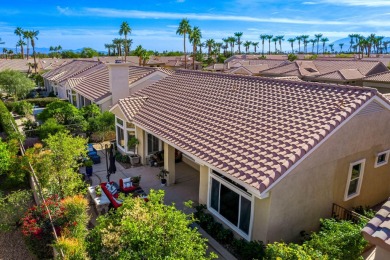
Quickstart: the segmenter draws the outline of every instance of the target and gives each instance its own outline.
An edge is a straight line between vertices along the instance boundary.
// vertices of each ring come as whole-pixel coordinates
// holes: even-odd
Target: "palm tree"
[[[278,35],[280,36],[275,36],[275,38],[277,38],[279,45],[280,49],[280,52],[282,52],[282,49],[281,42],[284,41],[284,35]]]
[[[21,51],[22,59],[24,58],[23,46],[27,45],[26,44],[23,40],[19,40],[17,43],[17,46],[19,46]]]
[[[138,45],[134,51],[134,53],[139,59],[139,66],[141,66],[142,62],[143,55],[146,50],[141,47],[143,46],[139,45]]]
[[[195,70],[195,63],[197,47],[200,42],[201,42],[202,34],[200,29],[198,28],[200,27],[195,26],[191,31],[189,34],[189,40],[193,45],[193,61],[192,59],[193,65],[193,70]]]
[[[231,50],[231,55],[235,54],[234,53],[234,46],[236,41],[235,37],[231,36],[232,37],[228,37],[229,42]]]
[[[110,54],[111,48],[111,44],[104,44],[104,46],[108,51],[108,56],[110,56],[111,52]]]
[[[252,42],[252,46],[254,47],[254,52],[256,55],[257,49],[259,46],[259,42]]]
[[[243,34],[242,32],[236,32],[237,33],[234,33],[235,38],[236,36],[236,42],[238,46],[238,50],[239,54],[241,54],[240,47],[242,43],[241,40],[241,38]]]
[[[262,56],[264,56],[264,43],[268,36],[269,35],[263,34],[259,36],[261,37],[260,38],[262,43]]]
[[[388,52],[388,45],[390,42],[390,41],[384,41],[383,43],[385,50],[386,55]]]
[[[317,56],[319,53],[319,42],[321,38],[323,35],[324,34],[318,33],[320,34],[315,34],[315,36],[317,44]],[[312,51],[314,54],[314,44],[313,47]]]
[[[215,43],[214,39],[208,39],[207,41],[206,39],[206,44],[205,44],[208,49],[208,58],[210,58],[211,57],[212,49],[213,48]]]
[[[6,48],[3,48],[2,52],[3,50],[3,59],[5,56],[5,59],[7,59],[7,55],[6,55],[8,51]]]
[[[249,48],[251,46],[251,42],[249,41],[245,41],[243,45],[244,45],[246,54],[248,54]]]
[[[30,35],[31,45],[33,49],[34,66],[35,72],[36,74],[37,72],[37,66],[36,59],[35,44],[35,40],[39,40],[38,39],[37,35],[38,37],[39,32],[38,30],[36,31],[32,30],[34,31],[30,31]]]
[[[278,39],[276,35],[273,39],[272,37],[272,42],[274,42],[275,46],[275,55],[277,52],[277,45]]]
[[[309,42],[312,43],[312,54],[314,54],[314,44],[317,43],[317,39],[310,39]],[[317,45],[318,47],[318,44]]]
[[[361,36],[359,39],[359,48],[361,52],[362,56],[363,59],[364,55],[364,51],[366,48],[367,55],[368,53],[368,49],[369,41],[365,38]],[[360,51],[359,53],[359,59],[360,57]]]
[[[294,53],[294,43],[296,40],[296,38],[290,38],[286,41],[290,42],[292,50],[292,53]]]
[[[184,48],[185,62],[185,68],[187,68],[187,61],[186,44],[186,34],[190,32],[191,29],[188,18],[187,20],[186,18],[182,19],[176,32],[176,34],[183,35],[183,44]]]
[[[127,35],[130,34],[131,34],[132,30],[129,25],[127,21],[123,21],[120,27],[119,34],[121,37],[123,34],[125,39],[123,43],[124,43],[125,57],[125,61],[126,63],[126,59],[129,48],[126,46],[128,46]]]
[[[344,45],[344,43],[339,43],[340,51],[341,53],[342,51],[342,49]]]
[[[374,34],[370,34],[367,39],[368,40],[368,44],[367,49],[368,47],[368,52],[367,54],[369,58],[372,51],[371,49],[375,41],[376,37],[376,35]]]
[[[61,49],[62,51],[62,46],[60,45],[58,45],[57,48],[58,57],[62,56],[60,54]]]
[[[204,43],[200,42],[199,42],[197,46],[198,46],[199,50],[199,53],[202,54],[202,48],[206,45]]]
[[[352,47],[354,43],[354,34],[349,34],[348,37],[350,37],[350,44],[349,51],[352,52]]]
[[[19,42],[22,41],[23,31],[21,27],[17,27],[14,32],[15,35],[19,36]],[[21,51],[22,59],[24,58],[23,45],[18,45],[21,47]]]
[[[273,40],[273,35],[267,35],[267,37],[269,44],[269,54],[271,54],[271,50],[270,47],[272,38]]]
[[[229,43],[229,39],[228,38],[224,38],[221,40],[225,43],[224,44],[222,47],[224,50],[224,56],[226,56],[227,51]]]
[[[31,36],[31,32],[29,31],[23,31],[23,38],[26,39],[27,43],[27,47],[26,51],[27,57],[27,61],[29,58],[29,47]]]
[[[121,49],[122,50],[121,46],[122,44],[122,40],[117,38],[114,38],[112,41],[115,46],[117,51],[117,55],[120,56],[122,55]]]
[[[298,53],[300,53],[300,46],[302,38],[301,36],[296,36],[296,38],[295,38],[298,42],[298,44],[299,48]]]
[[[331,51],[333,54],[334,51],[333,46],[334,48],[334,44],[332,43],[333,44],[329,44],[330,49],[331,47]]]
[[[323,37],[322,39],[321,37],[321,41],[323,45],[323,55],[325,52],[325,45],[327,41],[328,43],[329,39],[327,37]]]
[[[304,52],[307,53],[307,47],[309,35],[301,35],[302,41],[303,39],[304,47]]]
[[[384,36],[377,36],[375,39],[376,49],[377,51],[375,52],[379,53],[380,50],[381,54],[383,52],[382,43],[382,42],[384,38]]]
[[[220,50],[223,44],[223,43],[220,42],[216,42],[214,46],[215,46],[215,52],[219,55],[220,54]]]

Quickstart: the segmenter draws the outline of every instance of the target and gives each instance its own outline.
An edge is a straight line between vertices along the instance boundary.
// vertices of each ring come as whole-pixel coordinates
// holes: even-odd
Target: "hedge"
[[[8,139],[20,138],[24,137],[18,132],[15,132],[15,131],[12,125],[13,123],[16,127],[16,123],[14,119],[5,105],[3,101],[0,100],[0,131],[5,133],[6,134]]]
[[[39,107],[45,107],[49,104],[56,101],[60,100],[62,100],[56,97],[47,97],[43,98],[36,98],[24,99],[22,100],[30,103]],[[12,101],[14,102],[7,102],[6,104],[9,109],[13,107],[16,102]],[[65,100],[63,101],[67,101],[69,100]]]

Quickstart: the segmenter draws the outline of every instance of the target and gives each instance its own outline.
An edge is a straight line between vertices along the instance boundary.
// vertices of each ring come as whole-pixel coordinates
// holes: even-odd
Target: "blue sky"
[[[181,19],[185,17],[189,19],[192,26],[197,26],[201,28],[204,40],[212,38],[218,41],[225,37],[231,36],[236,32],[243,32],[243,40],[259,41],[259,34],[285,35],[285,39],[303,34],[307,34],[312,36],[316,33],[322,33],[332,41],[346,37],[351,33],[359,33],[365,35],[372,33],[379,35],[390,36],[390,0],[255,0],[235,0],[227,1],[207,0],[170,0],[166,1],[154,0],[136,1],[132,0],[102,1],[79,0],[55,1],[21,0],[17,1],[2,1],[0,12],[0,37],[6,42],[5,47],[13,47],[18,39],[13,33],[14,29],[19,26],[25,29],[40,31],[36,47],[45,47],[60,45],[65,49],[75,49],[85,47],[90,47],[100,50],[104,50],[104,43],[110,43],[113,38],[119,37],[118,32],[121,21],[127,21],[132,29],[133,49],[140,44],[145,48],[159,51],[168,50],[182,50],[182,37],[175,34],[177,26]],[[285,42],[283,47],[288,48],[289,44]]]

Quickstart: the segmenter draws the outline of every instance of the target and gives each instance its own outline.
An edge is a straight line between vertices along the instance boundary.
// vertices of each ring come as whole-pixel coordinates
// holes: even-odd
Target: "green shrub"
[[[115,159],[119,162],[124,163],[130,163],[130,159],[129,156],[125,155],[120,154],[122,153],[118,153],[115,155]]]
[[[292,53],[288,55],[288,60],[292,62],[296,60],[298,57],[298,56]]]
[[[46,97],[44,98],[35,98],[27,99],[23,100],[26,101],[30,103],[39,107],[46,107],[47,105],[56,101],[59,101],[60,99],[56,97]]]
[[[0,216],[1,214],[0,223],[0,231],[6,231],[11,230],[17,228],[21,224],[21,220],[24,214],[28,208],[31,201],[31,192],[26,190],[20,190],[9,193],[11,194],[4,197],[0,196]]]
[[[33,105],[30,103],[24,100],[23,101],[19,101],[14,103],[13,108],[13,112],[17,113],[17,114],[22,116],[31,115],[33,112]]]
[[[236,255],[238,259],[245,260],[259,259],[263,259],[265,255],[265,247],[262,241],[251,241],[249,242],[243,239],[233,239],[232,246]]]
[[[2,131],[6,133],[8,139],[10,139],[19,138],[23,140],[23,135],[18,132],[17,133],[12,125],[13,124],[16,128],[16,123],[14,119],[5,105],[3,101],[0,100],[0,131]]]
[[[334,219],[321,219],[321,230],[317,233],[313,233],[310,240],[305,242],[304,245],[319,251],[324,255],[327,255],[331,259],[362,259],[361,254],[367,243],[362,236],[360,232],[365,223],[355,224],[349,221],[338,221]]]
[[[66,130],[65,126],[58,123],[56,119],[52,118],[49,118],[47,121],[38,128],[38,134],[41,140],[45,139],[46,138],[51,134],[52,135],[56,134],[58,132],[63,132]]]
[[[363,206],[360,205],[360,206],[353,208],[353,209],[355,212],[368,218],[371,219],[375,216],[376,212],[373,210],[368,206],[363,207]]]
[[[335,55],[335,58],[353,58],[354,56],[354,54],[339,54]]]
[[[326,255],[322,255],[321,252],[315,250],[311,248],[306,245],[300,245],[292,243],[288,244],[281,242],[276,242],[271,244],[268,244],[265,251],[266,259],[271,260],[278,259],[301,260],[315,260],[319,259],[323,260],[330,259]]]

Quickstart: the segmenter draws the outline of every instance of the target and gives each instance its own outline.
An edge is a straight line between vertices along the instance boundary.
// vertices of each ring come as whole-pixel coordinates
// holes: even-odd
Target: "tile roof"
[[[223,71],[225,68],[225,64],[221,63],[215,63],[217,64],[213,64],[208,66],[204,68],[204,70],[209,71]]]
[[[107,66],[105,64],[101,64],[95,67],[91,70],[85,71],[86,75],[80,74],[80,77],[76,78],[72,78],[68,80],[68,84],[84,96],[90,99],[95,102],[97,102],[112,94],[109,85],[109,74]],[[168,69],[155,67],[149,67],[129,66],[129,85],[130,85],[147,76],[157,71],[159,71],[168,75],[172,75],[173,71]]]
[[[355,111],[377,93],[376,89],[281,80],[274,80],[267,78],[226,74],[180,70],[174,74],[159,81],[132,95],[131,97],[149,97],[134,118],[135,123],[178,147],[187,153],[197,157],[216,168],[262,192],[279,178],[293,165]]]
[[[372,81],[385,82],[390,83],[390,71],[387,71],[380,73],[369,76],[364,78],[364,80],[368,81]]]
[[[378,61],[352,60],[316,60],[308,61],[302,60],[298,60],[293,63],[294,65],[290,64],[284,65],[267,70],[262,72],[263,75],[291,75],[315,77],[322,74],[322,78],[326,78],[326,74],[332,79],[338,79],[343,78],[352,79],[350,78],[356,79],[360,72],[361,75],[362,73],[362,77],[375,73],[376,70],[382,71],[387,70],[384,65],[384,64]],[[340,71],[341,75],[336,72]]]
[[[32,59],[28,60],[20,59],[0,59],[0,71],[6,70],[7,69],[16,70],[22,72],[28,72],[29,68],[28,62],[33,63],[33,61]],[[38,62],[38,68],[40,68],[40,64]]]
[[[359,70],[355,69],[343,69],[328,73],[326,73],[315,77],[318,78],[334,79],[339,80],[351,80],[362,79],[364,76]]]
[[[143,96],[139,97],[129,97],[124,99],[120,99],[118,102],[118,104],[121,109],[125,115],[128,121],[132,121],[134,117],[144,105],[147,100],[147,97],[141,97]]]
[[[362,230],[362,233],[366,240],[373,244],[386,248],[390,251],[390,200],[388,200],[375,215],[375,217],[370,220]]]
[[[42,75],[44,78],[58,82],[61,82],[74,77],[79,74],[91,68],[100,64],[102,63],[98,61],[80,60],[74,60],[64,65],[45,73]]]
[[[300,77],[294,76],[286,76],[284,77],[272,77],[275,79],[285,80],[292,81],[304,81],[299,78]]]

